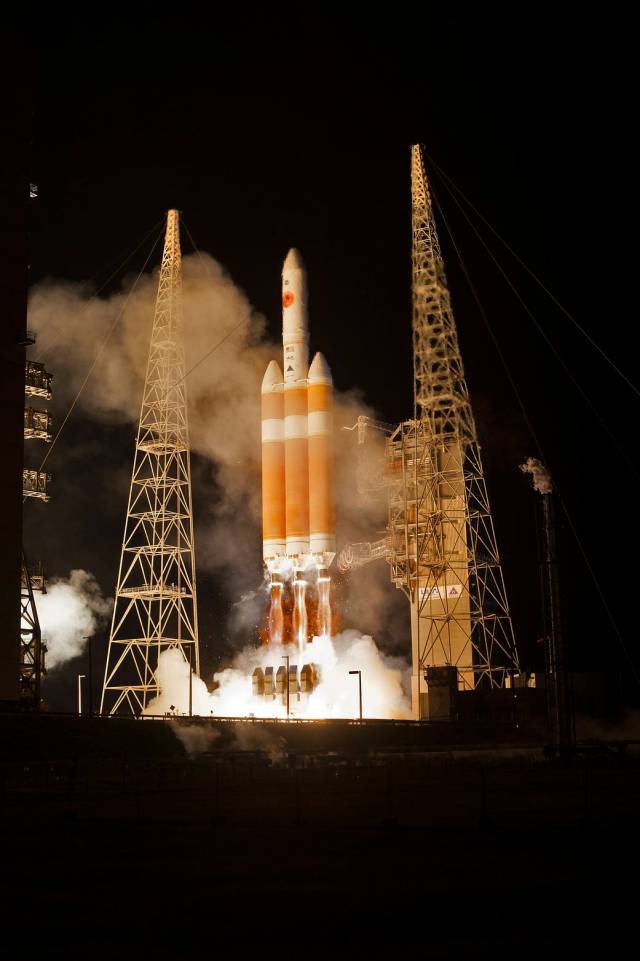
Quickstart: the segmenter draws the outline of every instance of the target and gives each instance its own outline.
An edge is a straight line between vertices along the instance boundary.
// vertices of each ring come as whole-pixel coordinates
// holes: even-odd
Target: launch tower
[[[515,643],[481,459],[475,423],[469,398],[421,148],[412,146],[412,256],[414,405],[413,420],[400,424],[387,441],[386,464],[389,510],[389,558],[392,581],[407,595],[411,608],[412,658],[412,701],[414,716],[424,717],[426,680],[432,667],[456,667],[459,687],[502,686],[507,671],[517,669]]]
[[[471,409],[421,147],[414,144],[411,159],[412,205],[413,378],[414,386],[413,417],[392,430],[369,420],[368,426],[382,429],[387,435],[384,474],[373,486],[387,491],[388,521],[386,537],[374,543],[347,544],[338,558],[338,570],[353,569],[385,556],[390,565],[392,582],[408,597],[411,613],[412,659],[412,707],[414,718],[429,717],[427,687],[440,684],[470,690],[479,687],[502,687],[508,674],[518,670],[517,654],[473,414]],[[358,439],[363,444],[368,418],[358,418]]]
[[[35,598],[35,593],[46,594],[45,576],[41,564],[28,564],[23,547],[20,598],[20,698],[23,706],[38,710],[41,703],[41,685],[45,670],[46,645],[43,640]],[[43,364],[27,360],[25,364],[25,394],[28,404],[32,398],[49,401],[52,396],[51,384],[53,376],[46,371]],[[52,443],[52,417],[46,409],[24,406],[24,438],[30,441],[34,439]],[[34,498],[45,502],[49,501],[49,484],[52,476],[44,471],[23,468],[23,499]],[[26,344],[31,347],[35,342],[35,336],[27,330]]]
[[[181,260],[178,210],[168,211],[165,240],[130,489],[100,711],[114,713],[123,709],[139,715],[158,692],[157,669],[160,653],[171,648],[179,649],[194,671],[199,674],[199,658],[189,444],[181,292]]]

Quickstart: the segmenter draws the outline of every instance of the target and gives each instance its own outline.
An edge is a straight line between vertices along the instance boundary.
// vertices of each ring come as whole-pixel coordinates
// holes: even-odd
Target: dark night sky
[[[409,417],[411,400],[409,144],[419,141],[630,378],[635,373],[628,346],[625,280],[630,265],[622,240],[630,167],[628,69],[616,26],[597,23],[498,21],[454,15],[434,21],[426,14],[352,33],[319,16],[297,17],[294,25],[226,20],[202,41],[180,21],[163,34],[129,30],[126,37],[71,34],[56,43],[37,31],[33,40],[33,174],[41,192],[33,214],[31,278],[103,279],[106,266],[174,206],[179,208],[198,246],[221,261],[279,337],[281,263],[290,245],[301,248],[309,270],[313,334],[321,339],[340,389],[357,384],[385,422]],[[630,569],[634,501],[627,494],[638,475],[634,428],[637,398],[492,239],[492,247],[554,345],[634,464],[626,463],[526,316],[434,174],[432,180],[561,491],[626,643],[637,659],[637,628],[624,622],[635,577]],[[439,225],[466,371],[484,451],[485,466],[515,619],[524,655],[531,658],[540,629],[534,493],[516,466],[537,450],[440,221]],[[114,506],[110,471],[130,458],[131,431],[90,426],[77,418],[51,460],[56,492],[49,506],[35,505],[27,527],[52,576],[80,566],[96,572],[106,594],[112,594],[125,504]],[[620,649],[565,522],[560,525],[566,622],[577,664],[594,667],[598,658],[627,671]],[[214,581],[200,583],[205,635],[211,632],[211,610],[225,602]],[[68,704],[76,667],[70,665],[66,681],[50,682],[52,705]],[[594,54],[616,48],[616,61],[604,74]],[[112,450],[104,462],[104,484],[94,485],[106,438]],[[95,439],[87,474],[87,438]],[[131,263],[139,270],[147,250]],[[71,456],[82,440],[82,458]]]

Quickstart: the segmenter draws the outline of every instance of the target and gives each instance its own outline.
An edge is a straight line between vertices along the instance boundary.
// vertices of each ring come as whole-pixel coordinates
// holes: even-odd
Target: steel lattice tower
[[[136,446],[100,710],[114,714],[124,706],[134,714],[140,713],[158,692],[157,667],[160,654],[169,648],[177,648],[199,674],[199,656],[193,527],[182,308],[181,260],[178,210],[168,211],[165,241]]]
[[[507,671],[517,669],[517,655],[473,415],[466,384],[421,148],[412,146],[412,222],[414,419],[400,425],[388,440],[386,476],[389,495],[389,558],[392,579],[407,595],[411,604],[413,707],[415,717],[423,716],[424,673],[429,667],[455,666],[462,687],[502,686]]]
[[[23,705],[39,710],[41,705],[41,690],[42,678],[46,674],[45,663],[46,646],[43,640],[34,596],[35,592],[46,593],[45,578],[41,565],[28,565],[23,547],[20,600],[20,659],[19,664],[20,698]],[[36,397],[50,400],[52,396],[51,386],[52,376],[44,368],[43,364],[26,360],[25,365],[25,394],[27,398]],[[52,417],[46,410],[25,406],[24,417],[24,440],[41,440],[52,443]],[[48,486],[52,476],[46,472],[23,468],[23,499],[37,499],[47,502],[49,498]],[[35,336],[27,332],[27,340],[30,347],[35,343]]]

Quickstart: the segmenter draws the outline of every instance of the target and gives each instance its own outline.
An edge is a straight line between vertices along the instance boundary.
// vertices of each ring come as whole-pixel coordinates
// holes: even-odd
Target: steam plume
[[[403,673],[407,665],[398,659],[384,657],[371,637],[352,630],[347,630],[333,638],[316,638],[299,659],[298,670],[304,663],[313,662],[320,671],[320,683],[307,699],[291,697],[290,712],[292,716],[311,718],[356,718],[359,712],[358,685],[349,670],[360,670],[362,674],[363,698],[363,718],[410,718],[410,708],[403,685]],[[271,646],[256,648],[248,647],[239,654],[232,667],[213,675],[218,687],[211,694],[202,680],[194,675],[192,682],[192,706],[194,715],[234,717],[286,717],[286,706],[278,701],[252,695],[251,676],[256,667],[281,666],[283,653],[291,653],[291,649]],[[151,701],[145,714],[187,713],[189,704],[189,666],[180,652],[174,649],[161,653],[158,669],[159,696]]]
[[[91,573],[79,569],[71,571],[68,579],[56,579],[47,585],[47,592],[37,597],[37,608],[43,639],[47,646],[46,662],[48,669],[54,669],[82,653],[85,645],[85,638],[93,635],[100,621],[110,613],[112,601],[104,598],[97,582]]]
[[[260,550],[260,382],[269,360],[279,355],[282,347],[266,339],[264,318],[252,310],[245,293],[236,286],[220,264],[206,254],[183,258],[183,298],[188,371],[238,324],[239,328],[187,377],[192,449],[205,459],[193,462],[193,479],[198,567],[216,571],[229,596],[231,613],[224,630],[236,637],[242,647],[255,631],[258,612],[266,600],[257,584],[247,583],[247,570],[253,569]],[[30,326],[38,332],[38,353],[56,373],[55,405],[63,412],[79,387],[98,349],[117,317],[122,314],[79,401],[79,409],[88,417],[105,423],[134,422],[138,419],[158,277],[145,275],[131,292],[131,278],[122,291],[106,298],[95,296],[87,286],[50,280],[34,287],[30,297]],[[354,483],[356,456],[354,435],[341,429],[353,426],[358,416],[374,414],[356,390],[335,393],[336,483],[340,541],[368,539],[385,521],[379,502],[363,503]],[[352,596],[350,621],[366,631],[385,632],[388,602],[396,600],[385,563],[353,576],[367,586],[367,598]],[[397,644],[406,643],[406,605],[402,605],[399,635],[392,640]],[[64,437],[51,454],[51,469],[64,451]],[[253,599],[239,604],[239,598],[253,590]],[[360,610],[367,623],[357,622]]]
[[[543,494],[551,493],[553,488],[550,474],[548,470],[538,459],[529,457],[524,464],[520,465],[520,471],[531,474],[535,490]]]

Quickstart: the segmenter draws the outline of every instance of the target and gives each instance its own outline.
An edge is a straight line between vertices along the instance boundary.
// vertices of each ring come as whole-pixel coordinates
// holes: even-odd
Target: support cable
[[[432,187],[433,198],[453,246],[483,322],[488,330],[515,396],[532,439],[544,463],[549,463],[545,456],[540,441],[529,416],[520,392],[502,351],[477,292],[442,208]],[[626,645],[595,573],[559,487],[554,479],[553,483],[562,509],[584,562],[621,649],[626,658],[636,682],[640,689],[640,677]]]
[[[472,229],[518,301],[577,390],[589,408],[624,460],[634,476],[640,480],[640,476],[625,450],[606,423],[589,397],[576,378],[571,369],[567,364],[505,271],[451,190],[444,181],[442,181],[449,194],[469,225]],[[438,204],[439,209],[442,216],[442,206]],[[451,237],[451,230],[447,224],[447,229]]]
[[[636,395],[640,398],[640,391],[609,356],[554,295],[536,274],[483,215],[472,202],[438,164],[424,151],[426,155],[443,180],[451,186],[462,198],[486,226],[503,245],[520,265],[534,280],[558,308],[571,322]]]
[[[38,471],[42,471],[52,451],[81,396],[91,375],[110,339],[118,323],[124,314],[130,299],[164,231],[164,222],[160,222],[161,228],[151,249],[127,296],[126,300],[121,310],[115,319],[104,340],[100,346],[80,387],[70,406],[62,423],[52,441]],[[253,311],[251,308],[248,313],[202,356],[197,361],[185,374],[182,380],[171,386],[176,386],[184,380],[242,326],[248,322],[251,318]],[[187,227],[183,224],[196,253],[204,260],[203,256],[196,246]],[[127,259],[132,257],[144,241],[142,241],[132,252]],[[151,231],[149,231],[144,239],[148,238]],[[157,222],[153,229],[159,227]],[[109,280],[116,274],[114,272]],[[125,265],[126,261],[118,269]],[[104,286],[110,281],[106,281]]]
[[[102,343],[99,347],[78,391],[75,396],[60,427],[56,433],[39,468],[41,472],[83,392],[117,325],[123,316],[139,281],[149,262],[159,240],[164,235],[161,229],[141,269],[128,293],[124,304],[111,325]]]
[[[226,334],[192,365],[186,372],[182,380],[185,380],[198,367],[239,329],[249,321],[253,314],[253,308],[250,308],[237,324],[232,327]],[[181,223],[196,253],[201,259],[206,266],[204,256],[197,246],[184,220]],[[175,386],[183,381],[178,381]]]
[[[94,298],[98,296],[124,268],[137,252],[157,229],[162,226],[163,222],[161,219],[155,223],[131,252],[127,254],[114,270],[101,285],[97,290],[92,293],[91,297]],[[43,362],[44,357],[67,335],[60,332],[43,352],[36,362]],[[121,253],[111,260],[105,269],[108,270],[116,261],[120,261]],[[84,309],[80,311],[78,318],[79,321],[90,307],[88,303]],[[99,276],[100,270],[86,283],[92,283]]]
[[[253,313],[251,308],[246,315],[233,327],[196,362],[185,374],[182,380],[184,380],[212,354],[242,326],[250,320]],[[173,387],[182,381],[178,381]]]

